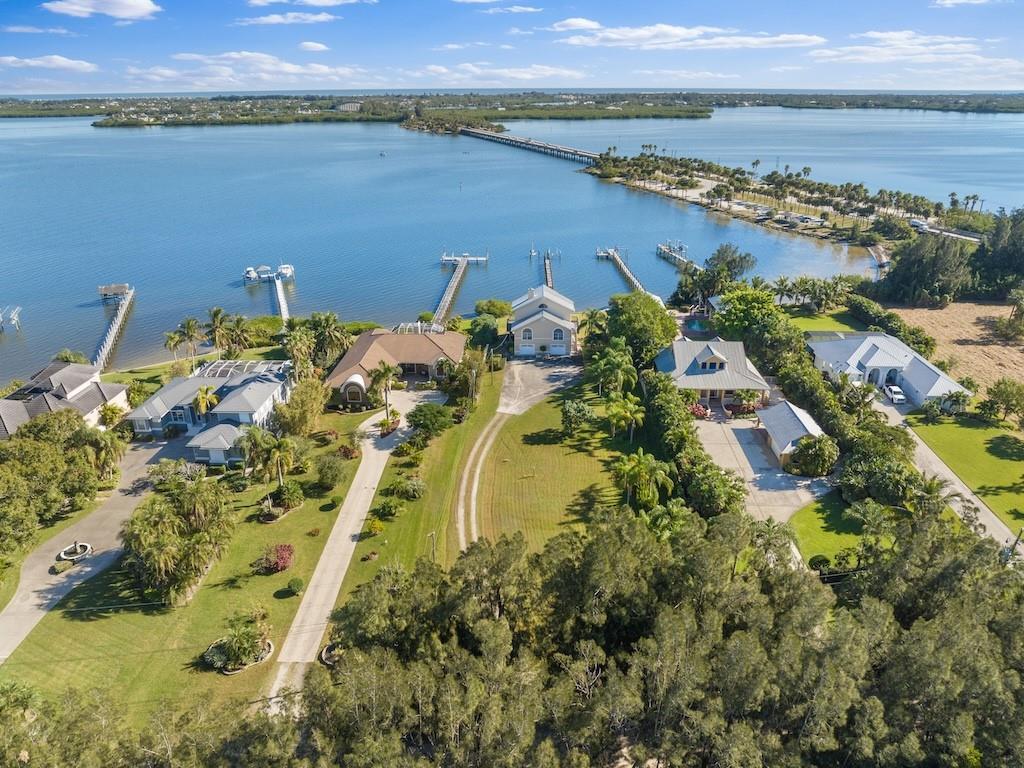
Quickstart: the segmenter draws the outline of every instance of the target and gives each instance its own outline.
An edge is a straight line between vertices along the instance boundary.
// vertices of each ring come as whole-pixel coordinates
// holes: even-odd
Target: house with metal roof
[[[193,461],[217,464],[226,463],[238,457],[237,451],[231,450],[235,440],[251,425],[268,426],[276,405],[289,399],[292,387],[290,361],[245,361],[219,360],[204,364],[192,376],[175,378],[127,415],[137,434],[161,433],[169,427],[176,427],[193,437],[186,445]],[[219,401],[205,413],[200,413],[196,403],[198,393],[204,388],[209,388]]]
[[[807,411],[787,401],[782,401],[758,412],[759,422],[765,433],[768,445],[782,468],[789,463],[798,444],[806,438],[821,436],[824,432]]]
[[[99,368],[91,365],[54,361],[31,377],[27,383],[0,401],[0,440],[9,438],[17,428],[37,415],[67,409],[79,411],[89,426],[98,426],[100,418],[100,411],[105,404],[112,404],[127,411],[128,405],[126,385],[101,382]]]
[[[870,332],[825,332],[808,334],[807,345],[813,356],[816,367],[833,380],[845,373],[853,383],[864,383],[880,387],[895,385],[901,388],[910,402],[919,407],[929,400],[943,400],[954,392],[969,392],[927,359],[898,339],[885,333]]]
[[[460,333],[448,331],[438,333],[433,331],[400,333],[381,329],[373,329],[360,334],[326,379],[327,384],[339,392],[342,402],[351,407],[365,407],[369,405],[372,371],[382,363],[400,368],[406,377],[429,379],[441,379],[453,370],[462,359],[468,337]]]
[[[679,388],[696,391],[700,402],[710,405],[733,402],[737,391],[752,390],[761,393],[763,399],[767,398],[770,387],[747,356],[742,342],[724,340],[718,337],[708,341],[692,340],[684,337],[676,340],[656,356],[654,363],[656,370],[669,375]]]
[[[508,329],[513,334],[515,355],[534,356],[540,354],[563,356],[575,354],[577,347],[577,326],[573,318],[575,306],[572,300],[544,284],[531,289],[512,303],[513,312]]]

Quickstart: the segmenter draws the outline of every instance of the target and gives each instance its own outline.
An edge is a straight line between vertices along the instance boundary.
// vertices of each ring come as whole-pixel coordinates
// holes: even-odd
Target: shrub
[[[283,543],[267,547],[263,554],[254,564],[254,568],[257,572],[269,575],[287,570],[292,564],[294,557],[294,547],[290,544]]]
[[[316,460],[316,467],[319,486],[325,490],[330,490],[339,484],[344,477],[346,472],[345,461],[337,455],[326,454],[319,456]]]
[[[374,511],[375,515],[381,519],[392,518],[405,511],[405,504],[397,498],[393,497],[385,497]]]
[[[440,434],[453,425],[452,409],[435,403],[422,403],[411,410],[406,418],[408,422],[416,431],[425,435],[428,440]]]
[[[304,587],[304,581],[300,578],[295,577],[289,580],[287,587],[292,594],[296,596],[300,595]]]
[[[561,413],[562,432],[564,436],[573,436],[586,424],[595,419],[595,414],[592,408],[583,400],[575,399],[569,399],[562,402]]]
[[[296,480],[287,480],[284,484],[273,491],[273,499],[276,504],[286,510],[291,510],[301,505],[305,499],[304,494],[300,485]]]
[[[812,570],[821,572],[825,572],[829,569],[831,562],[827,556],[819,554],[811,557],[808,562],[808,567]]]
[[[506,359],[503,355],[491,354],[489,363],[491,371],[500,371],[504,369],[506,364]]]
[[[925,402],[921,408],[925,423],[932,424],[937,423],[942,418],[942,406],[938,400],[933,399]]]
[[[312,538],[320,537],[321,530],[319,527],[314,527],[307,531],[306,535]]]
[[[74,567],[75,563],[69,560],[62,560],[55,562],[51,569],[52,573],[57,574],[64,573]]]
[[[247,614],[237,614],[228,621],[228,633],[204,652],[202,658],[207,665],[217,670],[237,670],[260,660],[266,648],[269,637],[270,629],[266,622],[266,611],[259,607]]]
[[[835,441],[826,434],[814,437],[807,437],[800,441],[793,453],[790,468],[795,469],[798,474],[811,477],[821,477],[830,473],[838,460],[839,450]]]
[[[248,477],[240,471],[226,476],[224,482],[230,490],[236,493],[241,493],[248,489],[250,485],[250,481]]]
[[[389,485],[387,490],[389,495],[409,500],[413,500],[421,498],[425,492],[426,486],[423,480],[416,476],[399,476]]]
[[[402,442],[392,450],[392,455],[399,458],[404,458],[414,453],[418,450],[408,442]]]
[[[690,412],[695,418],[705,419],[709,416],[710,412],[708,408],[702,404],[698,403],[694,403],[689,406]]]
[[[360,451],[358,447],[346,443],[339,446],[337,452],[339,456],[344,459],[349,460],[357,458],[360,456]]]
[[[414,432],[406,442],[415,450],[421,450],[425,448],[429,442],[428,436],[422,432]]]
[[[207,468],[207,476],[213,477],[216,476],[222,476],[226,473],[226,468],[222,465],[212,465]]]
[[[423,452],[412,453],[407,459],[404,465],[411,468],[417,468],[422,464],[423,460]]]
[[[337,507],[341,505],[344,501],[344,497],[340,495],[333,495],[330,500],[333,505]]]
[[[368,521],[367,526],[367,533],[371,536],[378,536],[384,532],[384,526],[381,520],[375,516],[371,516]]]

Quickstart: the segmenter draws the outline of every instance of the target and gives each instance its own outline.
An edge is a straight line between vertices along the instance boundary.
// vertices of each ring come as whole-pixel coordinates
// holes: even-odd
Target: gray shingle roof
[[[230,423],[222,423],[210,427],[201,431],[187,443],[185,447],[202,450],[228,450],[233,446],[244,430],[238,426]]]
[[[24,402],[0,399],[0,439],[8,439],[22,425],[31,419]]]
[[[220,402],[212,409],[212,413],[237,413],[241,412],[252,413],[256,411],[268,401],[280,388],[287,378],[285,373],[254,373],[233,377],[229,380],[224,393],[220,394]]]
[[[187,378],[175,378],[135,409],[128,414],[128,418],[141,419],[161,419],[176,406],[186,405],[192,402],[201,387],[209,386],[216,390],[225,384],[227,379],[219,377],[194,376]]]
[[[742,342],[725,341],[717,337],[711,341],[699,341],[683,338],[675,340],[672,345],[659,353],[654,362],[657,370],[669,374],[680,388],[700,390],[704,389],[725,390],[750,389],[766,392],[770,387],[747,357]],[[724,369],[709,370],[700,368],[702,362],[706,362],[712,358],[724,360],[726,364]]]
[[[757,412],[763,427],[768,431],[775,443],[784,452],[794,447],[796,443],[804,437],[813,436],[819,436],[824,433],[808,412],[787,401],[784,401]]]

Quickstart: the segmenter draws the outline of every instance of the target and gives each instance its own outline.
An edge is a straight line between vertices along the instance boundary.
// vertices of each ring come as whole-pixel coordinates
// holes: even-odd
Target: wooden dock
[[[661,258],[679,267],[691,266],[699,270],[705,269],[688,258],[688,249],[686,245],[675,241],[670,241],[665,243],[659,243],[656,248],[656,255]]]
[[[98,347],[92,361],[93,366],[105,369],[114,345],[122,330],[128,312],[133,302],[135,294],[135,289],[127,284],[119,284],[111,286],[100,286],[99,291],[104,300],[113,299],[118,302],[118,306],[105,334]]]
[[[600,157],[597,153],[570,147],[543,142],[528,138],[521,137],[479,129],[466,127],[459,130],[462,135],[478,138],[545,154],[594,166]]]
[[[442,265],[451,265],[455,267],[453,272],[433,314],[432,325],[436,327],[442,327],[451,309],[468,267],[471,264],[487,264],[489,260],[489,255],[475,256],[467,253],[459,254],[443,252],[440,260]]]
[[[646,289],[635,275],[626,264],[617,248],[613,248],[598,249],[596,253],[597,258],[611,261],[616,267],[632,291],[645,293],[658,301],[664,307],[664,302],[660,297]]]
[[[552,270],[551,255],[550,250],[544,254],[544,263],[545,285],[549,288],[554,289],[553,274]]]
[[[286,327],[290,317],[290,312],[283,286],[283,281],[280,275],[274,277],[275,294],[279,313],[282,323],[282,328]]]

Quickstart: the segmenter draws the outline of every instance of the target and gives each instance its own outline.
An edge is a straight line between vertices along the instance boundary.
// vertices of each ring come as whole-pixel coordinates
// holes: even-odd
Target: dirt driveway
[[[772,518],[779,522],[787,522],[796,511],[829,492],[831,487],[826,480],[804,478],[788,474],[781,469],[768,449],[753,421],[741,419],[726,421],[719,413],[712,419],[696,421],[697,431],[703,445],[718,466],[735,471],[746,483],[748,491],[747,510],[756,520]]]

